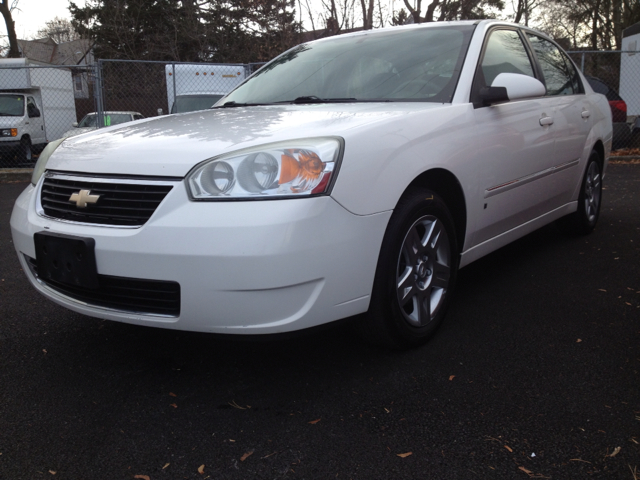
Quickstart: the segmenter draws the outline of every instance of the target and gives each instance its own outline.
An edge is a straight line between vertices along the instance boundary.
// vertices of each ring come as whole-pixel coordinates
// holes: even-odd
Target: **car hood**
[[[102,174],[119,174],[184,177],[195,164],[212,157],[243,148],[283,140],[325,136],[338,136],[347,137],[351,131],[358,130],[405,115],[446,107],[442,104],[422,103],[377,103],[298,105],[243,107],[216,109],[153,118],[105,128],[77,137],[66,139],[54,153],[47,164],[47,169]]]

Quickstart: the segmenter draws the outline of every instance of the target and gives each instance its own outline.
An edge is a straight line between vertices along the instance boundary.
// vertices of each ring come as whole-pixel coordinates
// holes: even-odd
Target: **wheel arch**
[[[414,179],[407,188],[414,187],[421,187],[429,189],[436,193],[443,199],[453,218],[458,242],[458,248],[462,251],[465,239],[467,224],[467,213],[465,197],[461,184],[455,175],[446,169],[436,168],[424,172]]]
[[[604,170],[605,152],[605,148],[603,143],[601,140],[597,140],[593,146],[592,150],[596,151],[598,153],[599,157],[599,162],[598,162],[602,172]]]

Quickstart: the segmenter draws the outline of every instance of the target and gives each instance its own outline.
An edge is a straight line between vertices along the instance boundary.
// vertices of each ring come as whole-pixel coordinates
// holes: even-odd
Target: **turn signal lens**
[[[327,193],[340,156],[342,139],[330,137],[299,140],[266,145],[223,156],[206,161],[197,166],[187,177],[187,183],[192,198],[196,200],[210,200],[239,198],[308,196]]]

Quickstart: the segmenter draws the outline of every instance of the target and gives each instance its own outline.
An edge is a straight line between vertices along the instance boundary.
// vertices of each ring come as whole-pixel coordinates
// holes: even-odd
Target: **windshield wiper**
[[[300,104],[313,103],[349,103],[359,101],[355,98],[322,98],[315,96],[300,96],[289,102],[281,102],[284,103]]]
[[[239,103],[234,101],[230,101],[216,107],[211,108],[231,108],[236,107],[259,106],[269,105],[288,104],[298,104],[321,103],[346,103],[359,102],[359,100],[355,98],[322,98],[315,96],[300,96],[293,100],[289,100],[271,103]]]
[[[261,103],[239,103],[234,101],[230,101],[216,107],[210,107],[213,108],[228,108],[239,107],[254,106],[267,105],[269,104]]]

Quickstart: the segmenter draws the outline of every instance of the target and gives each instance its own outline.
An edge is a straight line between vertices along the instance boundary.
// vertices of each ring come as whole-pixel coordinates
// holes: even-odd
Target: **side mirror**
[[[77,128],[78,126],[78,122],[73,122],[72,125],[72,127]]]
[[[158,108],[157,111],[157,115],[159,116],[163,115],[163,110],[162,108]]]
[[[484,105],[490,105],[497,102],[516,100],[528,98],[543,97],[546,93],[546,88],[540,81],[532,77],[526,75],[510,73],[500,73],[494,80],[491,86],[481,89],[480,95]],[[504,98],[504,93],[506,93],[506,98]]]

